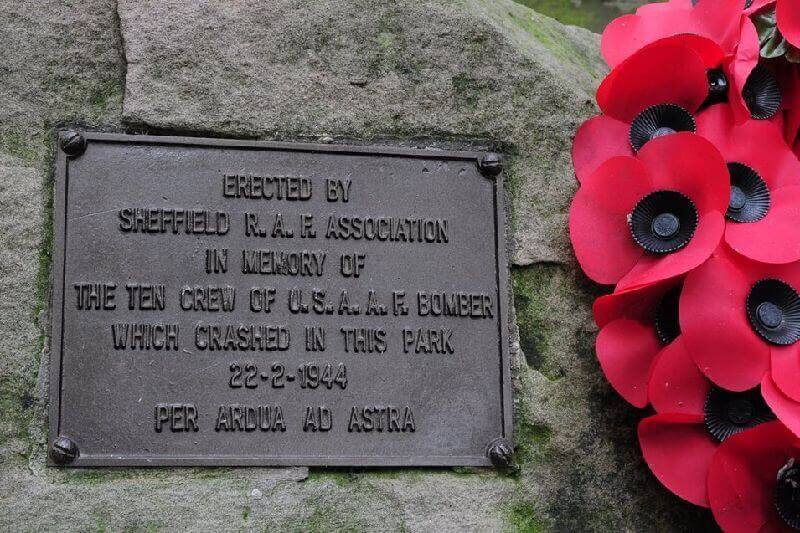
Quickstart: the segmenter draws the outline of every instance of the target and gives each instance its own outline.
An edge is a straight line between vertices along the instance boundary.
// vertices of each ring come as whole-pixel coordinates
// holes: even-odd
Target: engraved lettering
[[[272,177],[252,175],[225,174],[223,178],[223,196],[227,198],[238,198],[272,200],[303,201],[310,199],[312,195],[312,182],[307,178],[283,177]]]
[[[260,249],[242,250],[241,273],[246,274],[274,275],[285,276],[322,276],[324,272],[324,264],[327,253],[322,251],[292,251]]]
[[[218,409],[215,424],[215,431],[239,431],[250,432],[258,430],[263,432],[268,431],[274,432],[287,430],[282,407],[278,405],[249,405],[231,404],[229,405],[220,405]]]
[[[332,414],[330,409],[324,406],[318,406],[314,407],[310,406],[306,406],[303,427],[303,431],[322,432],[327,432],[332,428],[333,422]]]
[[[130,349],[135,350],[179,350],[179,324],[145,323],[114,323],[111,327],[113,345],[116,350]]]
[[[185,286],[180,290],[179,297],[179,301],[181,309],[187,311],[191,310],[198,311],[209,311],[214,312],[218,311],[229,312],[233,311],[235,306],[235,296],[236,292],[235,288],[227,285],[223,286],[210,286],[195,286],[193,287]]]
[[[361,407],[353,406],[350,411],[348,426],[348,432],[415,432],[416,428],[413,411],[409,406],[400,407],[375,405]]]
[[[362,353],[384,353],[386,350],[386,333],[383,329],[369,328],[346,328],[344,327],[340,330],[343,336],[345,352]]]
[[[166,427],[172,432],[195,432],[199,430],[198,421],[198,413],[195,404],[174,404],[160,403],[155,405],[154,427],[155,431],[159,433]]]
[[[449,242],[448,221],[444,219],[422,219],[377,217],[331,216],[328,219],[325,237],[329,239],[356,240],[421,243],[430,243],[445,244]]]
[[[166,305],[166,293],[165,286],[160,284],[149,284],[129,283],[125,285],[128,296],[128,310],[164,310]]]
[[[223,235],[227,234],[230,228],[230,218],[227,212],[196,209],[176,209],[128,207],[119,210],[120,230],[124,233],[134,233],[163,234],[168,233],[177,234],[181,233],[188,234]]]
[[[276,289],[269,287],[253,287],[250,291],[250,295],[249,299],[250,305],[250,310],[254,312],[259,312],[270,313],[272,305],[275,301]]]
[[[219,324],[199,322],[194,329],[195,346],[200,350],[217,351],[284,351],[289,348],[290,340],[290,334],[288,329],[285,325],[274,326],[262,324]]]
[[[489,294],[455,292],[451,293],[443,292],[417,292],[418,312],[419,316],[446,316],[480,318],[493,318],[493,300]]]
[[[76,293],[76,308],[79,310],[114,310],[117,304],[114,302],[116,283],[75,283],[73,286]]]
[[[205,272],[208,274],[213,274],[226,273],[228,266],[228,249],[207,249],[205,252]]]

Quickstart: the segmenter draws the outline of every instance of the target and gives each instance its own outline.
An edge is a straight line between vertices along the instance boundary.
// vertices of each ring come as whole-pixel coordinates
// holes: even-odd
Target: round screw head
[[[493,152],[488,152],[479,160],[478,167],[482,174],[488,177],[495,177],[500,174],[503,168],[503,161],[501,155]]]
[[[488,457],[496,467],[503,468],[507,468],[512,465],[513,451],[513,446],[509,441],[503,438],[499,438],[494,440],[489,444],[487,452]]]
[[[62,133],[60,137],[60,147],[68,157],[76,157],[81,155],[86,149],[86,138],[78,132],[74,130],[69,130]]]
[[[63,436],[59,436],[53,443],[49,453],[50,457],[54,463],[61,465],[65,465],[70,463],[78,457],[79,451],[76,443],[67,437]]]

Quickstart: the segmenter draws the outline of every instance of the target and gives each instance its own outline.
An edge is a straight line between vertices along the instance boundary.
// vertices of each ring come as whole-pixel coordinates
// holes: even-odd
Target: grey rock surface
[[[607,531],[696,530],[708,527],[711,518],[676,499],[659,486],[642,463],[635,440],[636,413],[609,390],[594,359],[590,303],[599,290],[580,276],[567,240],[566,213],[575,185],[568,156],[572,135],[582,120],[594,113],[593,92],[604,71],[595,34],[556,23],[508,0],[340,0],[208,1],[90,0],[82,1],[0,0],[0,223],[0,503],[0,530],[29,531],[149,530],[426,531]],[[48,346],[38,319],[45,306],[50,240],[53,128],[64,122],[132,131],[279,139],[392,140],[423,146],[443,141],[490,141],[509,156],[506,178],[513,206],[513,273],[520,342],[515,346],[517,466],[512,472],[452,470],[325,471],[298,469],[132,469],[67,471],[45,467],[46,403],[39,377],[40,352]]]

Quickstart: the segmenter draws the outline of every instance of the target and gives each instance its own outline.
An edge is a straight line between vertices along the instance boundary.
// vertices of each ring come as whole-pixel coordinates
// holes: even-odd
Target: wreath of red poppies
[[[596,343],[597,358],[609,382],[623,398],[638,408],[651,407],[653,413],[639,423],[638,436],[645,461],[662,484],[684,500],[710,509],[721,528],[731,532],[800,530],[800,160],[800,0],[677,0],[647,5],[610,23],[602,37],[602,54],[612,70],[596,92],[602,114],[583,123],[576,135],[572,151],[575,173],[580,185],[570,209],[570,234],[576,257],[587,276],[596,282],[616,286],[613,293],[597,299],[593,314],[600,330]]]

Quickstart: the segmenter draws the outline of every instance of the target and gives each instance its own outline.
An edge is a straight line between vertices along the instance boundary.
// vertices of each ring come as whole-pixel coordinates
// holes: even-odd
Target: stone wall
[[[594,113],[593,92],[604,72],[597,35],[555,22],[508,0],[203,0],[0,0],[0,257],[0,530],[273,530],[522,531],[695,530],[710,527],[710,518],[669,495],[646,470],[635,443],[636,411],[616,398],[603,379],[593,354],[594,327],[590,318],[591,299],[601,291],[579,275],[567,238],[567,209],[575,187],[568,156],[572,135],[582,120]],[[394,142],[423,147],[448,140],[491,145],[508,155],[506,182],[512,202],[512,270],[519,336],[515,357],[517,455],[511,471],[445,469],[328,471],[312,469],[162,469],[62,470],[46,467],[46,414],[47,304],[50,255],[54,129],[64,124],[119,131],[271,139]]]

